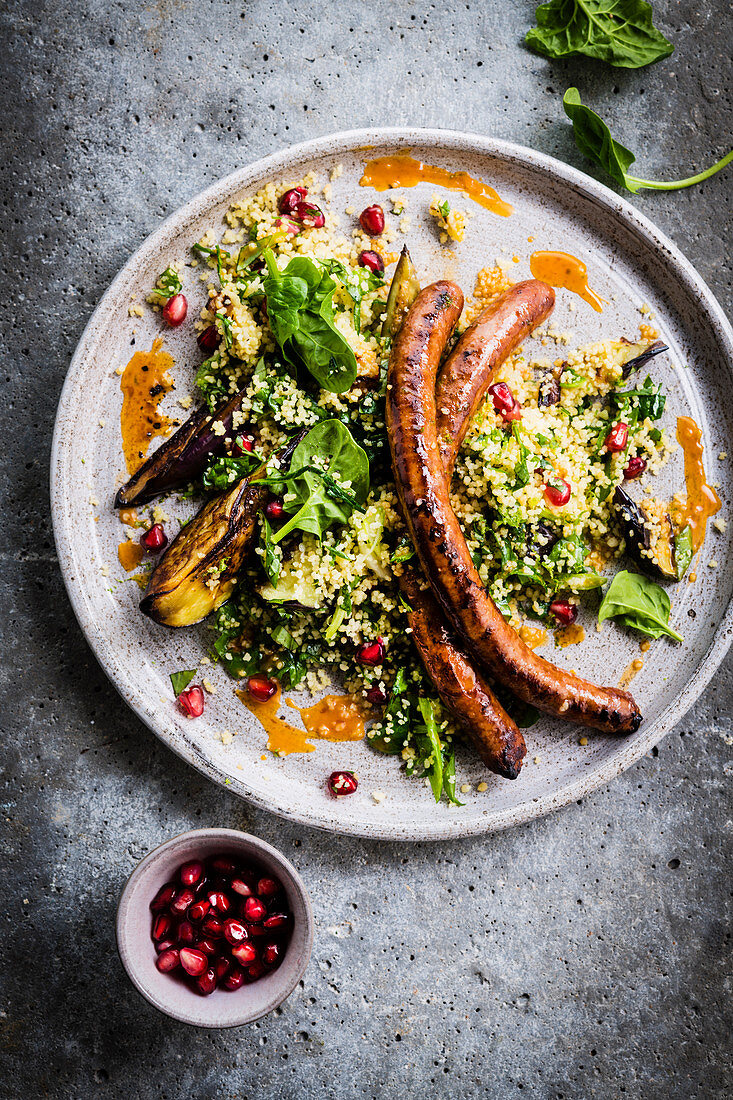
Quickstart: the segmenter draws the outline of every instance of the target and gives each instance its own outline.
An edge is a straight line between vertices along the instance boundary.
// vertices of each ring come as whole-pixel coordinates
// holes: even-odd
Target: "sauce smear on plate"
[[[121,417],[122,444],[128,473],[133,474],[140,468],[146,456],[151,440],[158,435],[168,436],[175,422],[158,412],[158,406],[163,396],[173,388],[173,382],[167,373],[174,365],[173,358],[162,349],[162,338],[157,338],[149,351],[136,352],[129,361],[121,377],[121,387],[124,396]]]
[[[716,491],[708,484],[702,460],[703,450],[701,430],[692,417],[677,417],[677,440],[683,449],[685,478],[687,498],[683,509],[675,513],[675,521],[681,530],[688,524],[691,531],[693,551],[697,552],[704,541],[708,519],[717,513],[722,507],[722,503]]]
[[[130,572],[136,568],[141,562],[145,553],[143,546],[138,542],[128,540],[119,544],[118,549],[118,557],[121,564],[125,571]]]
[[[482,207],[499,216],[508,217],[513,213],[513,207],[502,199],[493,188],[464,172],[453,172],[441,167],[427,164],[410,156],[405,155],[377,158],[367,162],[359,185],[373,187],[380,192],[395,187],[412,187],[424,181],[450,190],[463,192]]]
[[[283,756],[295,753],[306,753],[314,751],[315,746],[309,743],[308,738],[315,738],[332,741],[350,741],[364,739],[364,715],[360,709],[358,701],[350,696],[340,696],[330,695],[309,707],[300,708],[288,699],[286,704],[299,712],[306,729],[301,730],[280,718],[277,713],[281,703],[281,691],[279,687],[277,692],[264,703],[256,702],[246,689],[235,692],[244,704],[259,720],[268,734],[267,748],[274,753]]]
[[[578,295],[598,312],[602,312],[604,301],[588,285],[587,267],[580,259],[562,251],[535,251],[530,258],[530,269],[533,277],[554,287],[566,289]]]

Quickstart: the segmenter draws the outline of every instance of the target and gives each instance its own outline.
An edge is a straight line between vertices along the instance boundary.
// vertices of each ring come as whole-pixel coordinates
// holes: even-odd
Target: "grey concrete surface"
[[[3,344],[2,595],[4,655],[0,715],[3,756],[0,1095],[11,1097],[229,1098],[458,1096],[560,1100],[731,1096],[730,1006],[731,660],[695,709],[651,755],[610,787],[556,815],[502,835],[459,843],[409,846],[339,840],[253,812],[182,765],[127,711],[96,665],[70,612],[54,556],[47,499],[47,463],[56,402],[72,351],[93,308],[117,269],[161,219],[200,189],[248,160],[301,139],[363,124],[420,124],[475,130],[531,145],[585,169],[561,110],[560,94],[572,82],[612,121],[618,137],[638,153],[641,173],[669,179],[716,160],[731,144],[730,7],[726,0],[655,1],[657,21],[676,45],[675,55],[653,68],[627,73],[587,61],[549,62],[525,51],[520,42],[532,19],[532,3],[463,0],[451,7],[416,0],[290,4],[260,0],[8,0],[0,12],[4,151],[1,159]],[[158,1016],[130,987],[116,957],[113,930],[116,896],[135,861],[164,838],[201,823],[245,827],[281,847],[310,883],[317,922],[317,944],[305,981],[279,1013],[237,1032],[200,1033]],[[632,200],[676,241],[731,309],[730,214],[733,174],[686,192],[641,195]]]

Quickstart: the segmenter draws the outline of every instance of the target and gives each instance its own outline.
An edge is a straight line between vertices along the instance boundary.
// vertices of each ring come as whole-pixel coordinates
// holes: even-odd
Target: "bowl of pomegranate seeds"
[[[254,836],[229,829],[202,829],[185,833],[156,848],[135,868],[121,895],[117,917],[117,941],[120,958],[133,984],[152,1005],[173,1018],[202,1027],[233,1027],[253,1022],[276,1008],[289,996],[305,972],[312,951],[313,919],[309,897],[297,871],[275,848]]]

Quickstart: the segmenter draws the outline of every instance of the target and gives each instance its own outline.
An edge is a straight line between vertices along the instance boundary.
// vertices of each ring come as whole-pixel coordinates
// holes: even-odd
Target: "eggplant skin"
[[[642,506],[635,503],[626,491],[619,486],[614,493],[613,502],[615,506],[621,531],[625,541],[627,554],[646,574],[662,579],[677,579],[677,571],[674,547],[674,536],[671,520],[667,514],[660,518],[661,528],[653,546],[650,529],[651,518]]]
[[[388,294],[385,317],[382,328],[382,337],[394,337],[401,326],[408,309],[420,291],[420,285],[407,246],[403,246],[393,277]]]
[[[118,492],[115,499],[115,508],[129,507],[146,503],[165,492],[192,481],[203,471],[210,459],[223,454],[231,437],[233,416],[239,410],[245,393],[244,388],[217,408],[213,414],[204,406],[195,411],[176,432],[157,449]],[[224,426],[223,432],[213,430],[220,424]]]
[[[638,369],[655,356],[669,350],[669,347],[660,340],[657,340],[648,345],[644,344],[630,344],[630,348],[633,350],[639,349],[639,354],[627,360],[622,367],[622,378],[627,379],[632,372]]]
[[[226,493],[209,501],[179,533],[159,561],[151,576],[140,606],[142,612],[162,625],[175,628],[192,625],[206,618],[229,598],[235,586],[238,572],[249,554],[258,532],[257,517],[268,499],[268,488],[245,478]]]

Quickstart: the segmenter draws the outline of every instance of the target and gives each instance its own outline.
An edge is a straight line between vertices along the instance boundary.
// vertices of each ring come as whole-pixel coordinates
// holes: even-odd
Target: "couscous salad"
[[[587,628],[633,630],[644,643],[682,644],[672,610],[674,583],[686,575],[720,502],[704,476],[698,430],[686,416],[671,421],[664,394],[654,379],[654,358],[668,350],[650,328],[574,348],[562,333],[524,345],[530,333],[546,334],[556,295],[541,278],[514,284],[499,266],[481,271],[468,299],[455,283],[416,272],[406,248],[390,250],[410,226],[402,208],[366,207],[345,236],[338,215],[329,209],[329,187],[309,178],[274,183],[229,210],[222,240],[212,232],[192,244],[192,255],[161,274],[147,302],[175,327],[188,315],[181,277],[184,263],[205,281],[209,301],[195,322],[200,355],[194,393],[180,403],[196,410],[148,457],[147,441],[175,426],[157,414],[157,403],[168,387],[157,340],[146,364],[146,443],[125,445],[130,477],[115,498],[123,521],[146,529],[129,558],[151,562],[140,610],[162,625],[179,628],[207,619],[211,628],[209,658],[227,670],[243,703],[262,720],[273,752],[313,751],[312,739],[365,739],[376,752],[397,756],[407,775],[423,777],[436,798],[457,802],[454,742],[465,735],[490,770],[511,780],[519,775],[526,750],[522,732],[544,711],[584,727],[622,734],[636,730],[643,718],[627,686],[599,687],[558,668],[537,649],[581,643]],[[679,443],[685,451],[686,486],[669,502],[655,497],[652,480]],[[159,499],[172,491],[195,498],[200,509],[170,541]],[[337,692],[300,711],[305,731],[278,715],[283,693],[299,687]],[[467,219],[436,194],[429,205],[442,240],[461,241]],[[186,671],[171,676],[178,705],[192,718],[203,713],[204,688]],[[336,797],[353,793],[358,777],[346,771],[332,774],[328,787]]]

